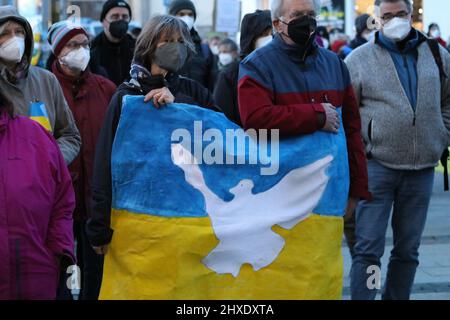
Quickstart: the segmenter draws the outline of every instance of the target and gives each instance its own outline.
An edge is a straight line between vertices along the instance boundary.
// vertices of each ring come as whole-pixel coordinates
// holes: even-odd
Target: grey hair
[[[375,0],[375,14],[378,16],[380,16],[380,7],[381,3],[394,3],[403,1],[406,5],[409,13],[412,13],[413,11],[413,4],[411,0]]]
[[[280,16],[281,18],[283,14],[282,10],[283,11],[284,0],[273,0],[272,2],[271,9],[272,21],[273,21],[279,20]],[[322,6],[322,0],[309,0],[313,2],[314,7],[316,14],[319,14]]]

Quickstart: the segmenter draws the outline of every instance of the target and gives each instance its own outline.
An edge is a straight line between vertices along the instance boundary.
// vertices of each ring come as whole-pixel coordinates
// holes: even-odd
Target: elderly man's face
[[[279,17],[283,22],[288,23],[291,21],[301,17],[305,15],[316,16],[316,14],[313,0],[285,0],[281,11],[283,16]],[[278,33],[286,35],[288,34],[288,26],[276,19],[273,24]],[[286,42],[289,44],[295,44],[290,38],[285,37]]]
[[[409,19],[412,25],[412,15],[409,11],[408,7],[404,1],[400,0],[399,1],[393,2],[383,2],[381,3],[379,8],[380,12],[380,16],[382,24],[384,25],[396,17],[407,19]]]

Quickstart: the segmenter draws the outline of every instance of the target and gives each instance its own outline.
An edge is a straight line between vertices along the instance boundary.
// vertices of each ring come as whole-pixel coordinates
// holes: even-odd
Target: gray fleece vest
[[[418,48],[417,72],[418,76],[418,90],[416,112],[412,107],[399,78],[395,65],[388,51],[375,43],[371,42],[353,51],[346,61],[360,106],[362,125],[362,134],[366,148],[366,153],[387,167],[402,170],[419,170],[436,166],[444,149],[450,145],[450,82],[446,78],[441,85],[438,68],[428,44],[424,42]],[[441,47],[441,53],[446,73],[450,76],[450,56],[445,49]]]

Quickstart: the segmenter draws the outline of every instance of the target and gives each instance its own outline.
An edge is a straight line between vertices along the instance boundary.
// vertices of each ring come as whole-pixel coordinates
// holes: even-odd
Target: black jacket
[[[92,217],[88,220],[86,231],[91,245],[96,246],[106,245],[111,242],[113,231],[110,226],[112,199],[111,156],[113,143],[121,114],[122,106],[122,100],[125,95],[143,95],[148,92],[143,92],[141,88],[130,83],[123,83],[117,90],[110,103],[97,144],[94,165],[94,173],[92,183]],[[174,96],[177,103],[184,103],[198,105],[218,112],[218,110],[213,101],[211,94],[204,88],[194,81],[177,75],[172,75],[167,78],[167,82],[162,80],[159,84],[155,84],[146,90],[157,89],[167,85]]]
[[[232,121],[242,127],[238,104],[237,90],[239,77],[239,61],[235,61],[219,73],[214,91],[214,97],[215,101],[224,114]],[[256,39],[263,34],[263,32],[272,26],[270,11],[266,10],[257,10],[256,12],[245,15],[242,22],[240,43],[241,49],[241,58],[243,59],[248,55],[252,53],[254,49]]]
[[[197,32],[193,28],[191,31],[191,37],[194,44],[196,52],[190,56],[188,60],[184,66],[179,72],[179,74],[185,77],[192,79],[196,81],[212,92],[214,91],[215,75],[217,74],[214,56],[208,46],[208,45],[202,43],[201,39]]]
[[[237,125],[242,126],[241,120],[239,112],[238,103],[237,91],[239,71],[239,61],[234,61],[223,70],[219,73],[214,92],[214,100],[221,110],[226,116],[230,120],[237,124]]]
[[[366,39],[359,35],[358,35],[350,42],[349,47],[354,50],[355,49],[363,45],[368,42]]]
[[[99,65],[105,69],[109,79],[118,86],[122,83],[130,78],[129,74],[132,60],[133,60],[135,45],[135,40],[128,35],[126,37],[123,41],[117,44],[109,41],[103,31],[92,41],[91,48],[91,59],[92,63]]]

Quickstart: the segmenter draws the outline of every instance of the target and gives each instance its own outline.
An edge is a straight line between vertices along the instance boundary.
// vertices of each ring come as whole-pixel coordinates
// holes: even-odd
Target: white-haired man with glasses
[[[278,129],[282,136],[292,136],[309,135],[321,131],[327,132],[331,135],[339,132],[340,128],[344,127],[350,170],[350,193],[336,194],[337,199],[348,200],[347,212],[353,212],[359,199],[370,199],[367,183],[367,170],[362,137],[359,111],[347,68],[337,55],[330,51],[319,47],[315,41],[317,30],[317,16],[320,11],[320,1],[306,0],[275,0],[272,4],[272,21],[276,34],[270,43],[249,55],[240,65],[238,92],[240,115],[245,129]],[[326,266],[320,264],[316,266],[325,272],[323,276],[333,280],[331,275],[326,275]],[[321,147],[317,145],[311,145],[312,150]],[[340,243],[342,238],[332,240]],[[338,114],[342,112],[342,121]],[[342,221],[338,221],[342,229]],[[321,252],[316,252],[319,258]]]

